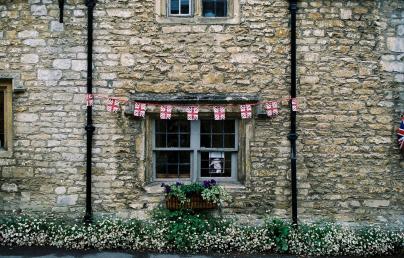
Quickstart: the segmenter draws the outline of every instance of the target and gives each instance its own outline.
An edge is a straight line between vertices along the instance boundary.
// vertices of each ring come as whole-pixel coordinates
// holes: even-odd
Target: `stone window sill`
[[[164,24],[174,24],[195,25],[212,25],[233,24],[240,24],[240,17],[237,16],[233,17],[209,17],[211,18],[203,17],[173,17],[157,16],[156,19],[157,23]]]
[[[226,190],[231,193],[237,193],[245,191],[246,187],[240,183],[234,182],[219,182],[219,185],[223,186],[225,189]],[[164,193],[164,189],[165,188],[161,187],[161,182],[153,182],[155,183],[151,183],[143,187],[147,194],[155,194]]]

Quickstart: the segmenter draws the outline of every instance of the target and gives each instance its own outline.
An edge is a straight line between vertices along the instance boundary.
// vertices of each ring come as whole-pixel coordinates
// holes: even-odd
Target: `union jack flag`
[[[170,105],[162,105],[160,108],[160,118],[163,119],[171,119],[172,110],[172,106]]]
[[[246,105],[240,105],[241,117],[243,119],[247,119],[252,117],[252,106],[248,104],[244,104]]]
[[[146,104],[144,103],[139,103],[135,102],[134,109],[134,116],[139,117],[143,117],[145,116],[146,108]]]
[[[265,107],[267,115],[268,116],[270,117],[278,115],[279,111],[278,110],[278,102],[276,101],[271,101],[267,103],[266,102]]]
[[[398,143],[401,150],[404,150],[404,118],[403,116],[400,123],[400,127],[397,129]]]
[[[214,113],[214,120],[225,120],[225,107],[221,106],[215,106],[213,107]]]
[[[190,120],[198,120],[199,107],[197,106],[188,106],[186,110],[187,112],[187,119]]]
[[[118,99],[109,98],[107,103],[107,107],[106,107],[108,112],[115,112],[119,111],[119,103],[120,103]]]
[[[89,106],[93,106],[94,99],[94,95],[92,94],[86,94],[86,105]]]

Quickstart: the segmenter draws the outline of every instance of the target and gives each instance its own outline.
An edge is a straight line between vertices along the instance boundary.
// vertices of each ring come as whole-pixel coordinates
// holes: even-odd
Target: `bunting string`
[[[85,101],[87,106],[93,106],[95,98],[96,99],[106,100],[106,110],[109,112],[118,112],[122,105],[133,105],[133,114],[135,117],[144,118],[149,106],[160,107],[160,119],[171,119],[173,110],[176,109],[186,113],[188,120],[198,120],[200,107],[210,107],[213,111],[215,120],[225,120],[226,115],[226,107],[231,106],[238,106],[239,108],[242,119],[248,119],[252,118],[253,107],[261,104],[268,117],[276,117],[279,113],[279,103],[286,101],[290,101],[292,106],[292,111],[298,111],[298,102],[297,98],[286,97],[278,100],[258,101],[245,101],[245,103],[237,104],[233,103],[217,104],[202,103],[204,104],[175,103],[174,105],[161,103],[156,101],[131,101],[126,98],[111,96],[100,94],[85,94]]]

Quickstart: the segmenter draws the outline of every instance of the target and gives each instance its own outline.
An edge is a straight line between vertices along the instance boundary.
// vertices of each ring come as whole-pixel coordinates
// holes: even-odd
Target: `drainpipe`
[[[92,207],[91,196],[92,174],[91,170],[92,160],[92,145],[93,135],[95,128],[93,125],[92,116],[92,106],[87,106],[87,124],[85,127],[87,134],[87,140],[86,163],[86,206],[84,220],[87,224],[92,222]],[[87,75],[87,94],[92,94],[92,64],[93,42],[93,14],[94,8],[96,4],[96,0],[86,0],[85,4],[88,10],[87,15]]]
[[[58,0],[59,10],[60,14],[59,12],[59,22],[62,23],[63,23],[63,16],[64,8],[65,0]]]
[[[290,155],[291,163],[291,182],[292,204],[292,221],[294,225],[298,225],[297,214],[297,169],[296,165],[297,161],[296,146],[296,141],[298,137],[296,130],[296,111],[292,110],[291,99],[289,103],[290,109],[290,117],[291,123],[290,132],[288,138],[291,144],[291,157]],[[290,0],[290,4],[289,8],[291,15],[291,72],[291,98],[296,98],[296,41],[296,22],[297,4],[297,0]]]

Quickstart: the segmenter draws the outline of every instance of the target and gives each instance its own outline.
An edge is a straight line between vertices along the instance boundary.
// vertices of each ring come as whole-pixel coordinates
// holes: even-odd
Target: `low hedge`
[[[327,222],[308,224],[300,224],[297,229],[287,222],[277,219],[267,219],[262,225],[256,226],[240,225],[237,221],[221,218],[215,218],[206,214],[195,214],[185,211],[156,210],[150,220],[144,221],[133,219],[127,220],[107,218],[100,219],[91,224],[73,223],[66,220],[47,217],[17,216],[0,218],[0,246],[46,246],[73,249],[121,249],[143,251],[198,253],[214,252],[221,253],[279,253],[305,255],[345,255],[364,256],[394,254],[402,253],[404,244],[404,230],[383,228],[379,226],[349,227]]]

